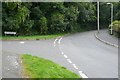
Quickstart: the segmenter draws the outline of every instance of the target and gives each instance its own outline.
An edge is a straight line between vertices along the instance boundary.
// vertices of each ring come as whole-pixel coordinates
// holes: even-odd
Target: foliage
[[[26,35],[22,36],[6,36],[0,37],[0,41],[1,39],[4,40],[34,40],[47,39],[56,38],[60,36],[64,36],[65,34],[64,32],[63,34],[59,34],[45,35],[39,35],[25,36]]]
[[[84,30],[91,30],[96,29],[97,23],[97,3],[95,2],[56,2],[49,2],[45,3],[45,2],[40,3],[34,2],[3,2],[2,5],[2,31],[15,31],[20,35],[31,35],[52,34],[70,32],[76,32]],[[107,5],[106,2],[101,2],[100,5],[100,28],[107,28],[110,23],[110,5]],[[120,2],[117,2],[113,3],[114,7],[114,20],[120,20]]]
[[[91,3],[93,2],[89,3],[85,2],[87,3],[79,3],[79,10],[80,12],[78,18],[78,22],[81,28],[91,30],[92,29],[96,29],[96,24],[97,26],[96,22],[97,18],[96,7],[96,3]]]
[[[46,17],[41,17],[39,21],[40,26],[39,24],[41,34],[46,34],[48,29],[47,25],[47,21]]]
[[[42,17],[43,16],[42,11],[38,8],[40,7],[35,7],[31,9],[31,19],[35,20],[39,20],[41,16]]]
[[[120,33],[120,21],[117,20],[112,23],[113,27],[113,30]]]
[[[50,27],[51,31],[55,31],[56,33],[64,30],[65,26],[64,28],[64,15],[60,13],[55,13],[51,15],[51,19],[50,23],[51,21]]]
[[[77,5],[76,7],[72,5],[73,6],[69,6],[66,12],[66,19],[68,23],[67,28],[70,32],[71,32],[75,31],[77,26],[76,26],[79,12],[78,9]]]
[[[24,20],[26,21],[22,24],[21,25],[21,29],[19,29],[19,32],[23,35],[29,35],[31,32],[32,26],[34,25],[34,21],[32,20]]]

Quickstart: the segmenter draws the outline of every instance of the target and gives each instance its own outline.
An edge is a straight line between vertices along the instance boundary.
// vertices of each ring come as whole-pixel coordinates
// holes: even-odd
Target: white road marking
[[[62,37],[61,37],[58,42],[60,45],[60,43],[62,39]]]
[[[70,63],[71,63],[73,62],[69,59],[66,60]]]
[[[84,78],[88,78],[82,71],[78,71],[81,77]]]
[[[59,39],[56,38],[54,42],[54,48],[56,45],[56,41]]]
[[[64,54],[64,52],[61,52],[61,54]]]
[[[71,63],[73,62],[69,59],[68,58],[68,56],[64,54],[64,53],[61,48],[60,46],[59,49],[62,55],[66,58],[67,58],[67,60],[70,64]],[[82,71],[78,71],[78,72],[82,78],[88,78]],[[60,44],[62,39],[62,37],[59,39],[55,39],[54,44],[55,47],[57,45],[55,45],[57,40],[58,40],[58,44]],[[78,67],[74,64],[72,64],[75,69],[78,70]]]
[[[73,66],[75,69],[79,69],[78,68],[74,63]]]
[[[67,58],[68,58],[67,55],[64,54],[64,57]]]
[[[24,44],[26,42],[21,42],[19,43]]]

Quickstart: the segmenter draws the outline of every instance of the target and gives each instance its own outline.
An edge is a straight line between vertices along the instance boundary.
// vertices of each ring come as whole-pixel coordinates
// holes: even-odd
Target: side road
[[[103,29],[105,30],[100,30],[100,32],[99,33],[95,32],[95,37],[102,42],[104,42],[104,43],[118,48],[118,38],[114,37],[116,36],[110,35],[109,34],[109,33],[107,29]]]

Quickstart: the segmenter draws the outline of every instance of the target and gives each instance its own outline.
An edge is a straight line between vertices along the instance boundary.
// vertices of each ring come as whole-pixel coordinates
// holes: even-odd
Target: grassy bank
[[[26,76],[30,78],[80,78],[78,75],[66,69],[66,68],[59,65],[49,60],[48,60],[34,56],[28,55],[29,54],[25,54],[21,56],[23,63],[22,61],[23,68],[23,72],[24,76]]]
[[[0,39],[5,40],[35,40],[44,39],[57,38],[55,37],[66,35],[64,34],[55,34],[51,35],[43,35],[29,36],[17,36],[19,37],[15,36],[6,36],[0,37]]]

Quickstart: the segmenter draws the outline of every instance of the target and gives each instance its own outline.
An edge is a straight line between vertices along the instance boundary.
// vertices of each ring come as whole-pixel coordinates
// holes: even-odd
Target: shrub
[[[117,37],[120,37],[120,21],[117,20],[113,22],[112,23],[113,27],[112,25],[113,30],[113,34]],[[108,26],[111,27],[111,25]]]
[[[118,32],[120,33],[120,21],[116,21],[118,20],[115,21],[112,23],[113,27],[113,31]]]

